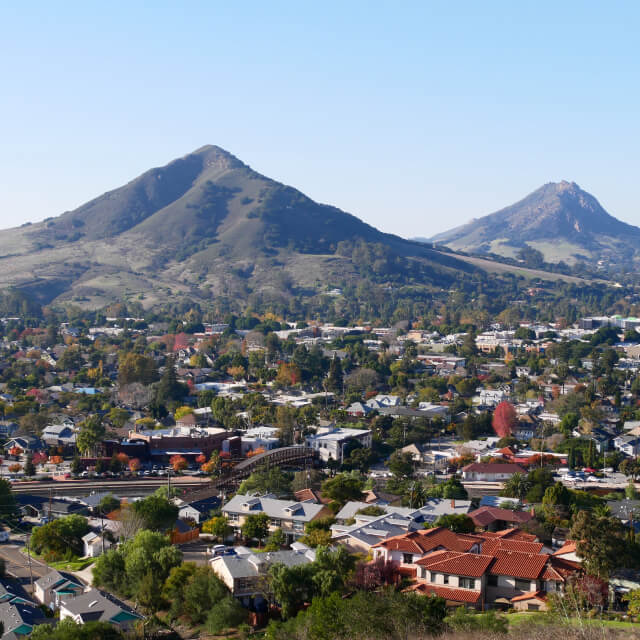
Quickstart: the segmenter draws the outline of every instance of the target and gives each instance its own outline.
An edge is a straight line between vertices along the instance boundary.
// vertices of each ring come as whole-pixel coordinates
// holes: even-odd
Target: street
[[[0,544],[0,557],[6,562],[6,571],[8,576],[17,578],[19,582],[30,595],[31,593],[30,581],[32,575],[34,581],[39,578],[45,575],[51,570],[47,565],[36,559],[31,558],[31,570],[30,572],[28,557],[21,551],[24,547],[24,543],[14,541]]]

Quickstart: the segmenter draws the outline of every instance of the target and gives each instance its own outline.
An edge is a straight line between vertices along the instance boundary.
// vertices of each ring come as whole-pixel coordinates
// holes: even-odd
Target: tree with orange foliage
[[[129,461],[129,457],[126,453],[122,452],[116,454],[116,457],[119,462],[124,465],[128,465]]]
[[[23,449],[17,446],[14,446],[9,449],[9,454],[12,456],[16,457],[20,456],[23,452]]]
[[[13,473],[17,473],[18,472],[22,469],[22,465],[21,465],[17,463],[15,464],[13,464],[8,467],[9,472]]]
[[[128,464],[130,471],[135,473],[136,472],[141,468],[141,463],[139,459],[135,458],[129,460]]]
[[[62,464],[63,460],[64,459],[60,456],[56,455],[57,456],[52,456],[49,460],[50,463],[56,466]]]
[[[510,436],[517,423],[517,416],[516,411],[513,405],[507,401],[503,401],[498,404],[493,414],[492,425],[494,430],[497,435],[502,438]]]
[[[299,367],[293,363],[282,363],[279,367],[278,372],[275,380],[286,386],[293,386],[300,382],[301,374]]]
[[[249,450],[247,453],[247,458],[251,458],[252,457],[260,454],[265,453],[265,449],[263,447],[259,447],[254,450]]]
[[[197,456],[195,461],[200,465],[204,464],[206,461],[206,456],[203,454],[199,454],[201,455]]]
[[[179,455],[175,455],[170,458],[169,462],[176,473],[180,472],[187,468],[188,464],[187,460],[183,456]]]
[[[465,453],[457,457],[450,459],[449,464],[457,468],[458,469],[463,467],[474,462],[475,462],[475,456],[469,453]]]

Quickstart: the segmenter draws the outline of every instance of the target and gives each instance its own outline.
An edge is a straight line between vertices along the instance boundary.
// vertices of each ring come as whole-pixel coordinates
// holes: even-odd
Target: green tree
[[[133,502],[131,506],[134,512],[143,518],[146,528],[154,531],[165,532],[174,528],[180,509],[166,498],[156,494],[152,494],[146,498]]]
[[[31,477],[36,474],[36,470],[35,466],[33,462],[33,456],[29,455],[25,463],[24,468],[24,472],[25,476]]]
[[[258,513],[256,514],[249,514],[246,519],[241,528],[242,535],[248,540],[258,540],[262,545],[262,541],[267,537],[269,528],[269,517],[264,513]]]
[[[435,525],[440,527],[444,527],[456,533],[471,533],[475,531],[475,525],[472,519],[465,514],[446,514],[441,516],[436,520]]]
[[[346,502],[354,500],[361,500],[363,496],[364,482],[359,474],[352,473],[342,473],[338,474],[332,478],[327,479],[322,485],[322,494],[342,507]]]
[[[504,484],[503,490],[501,491],[501,495],[506,497],[517,498],[521,500],[523,499],[531,488],[531,483],[527,478],[525,474],[519,473],[514,473]]]
[[[47,624],[36,625],[29,636],[30,640],[124,640],[125,636],[118,628],[108,622],[92,621],[84,623],[77,623],[68,618],[54,625]]]
[[[105,437],[105,428],[99,415],[91,415],[78,425],[80,426],[76,439],[77,448],[86,455],[88,455],[95,452],[98,446]]]
[[[170,603],[170,613],[171,617],[176,618],[182,614],[184,609],[185,591],[187,583],[196,570],[197,565],[192,562],[186,562],[172,568],[162,587],[162,597],[166,602]]]
[[[182,560],[182,554],[180,550],[171,544],[169,538],[159,533],[142,529],[135,536],[116,548],[111,548],[98,558],[93,569],[94,585],[101,586],[127,597],[136,597],[142,580],[148,573],[152,573],[160,584],[164,583],[172,568],[181,564]],[[157,596],[161,597],[159,589]]]
[[[230,628],[235,628],[247,621],[248,615],[247,611],[232,595],[227,595],[222,600],[218,601],[215,607],[210,610],[207,617],[206,624],[207,632],[217,635]]]
[[[258,494],[273,493],[277,495],[288,494],[291,490],[291,479],[290,475],[284,472],[278,467],[262,467],[255,471],[241,483],[238,489],[238,493],[243,494]]]
[[[412,454],[408,452],[404,452],[395,451],[390,457],[387,463],[389,469],[397,479],[404,480],[412,477],[414,472],[414,464]]]
[[[265,547],[265,551],[277,551],[283,548],[286,544],[286,537],[284,533],[281,528],[276,528],[271,534],[268,538]]]
[[[43,554],[46,560],[53,560],[70,559],[74,556],[82,556],[84,548],[82,537],[90,531],[86,518],[75,514],[69,516],[58,518],[33,530],[30,541],[31,547],[37,554]]]
[[[337,393],[341,392],[343,388],[343,372],[340,359],[336,356],[334,356],[330,363],[326,386],[327,390]]]
[[[231,529],[228,518],[224,516],[214,516],[202,524],[202,533],[210,533],[217,539],[223,541],[229,536]]]
[[[216,574],[212,571],[210,567],[206,566],[197,568],[187,582],[184,592],[184,612],[194,624],[200,624],[205,621],[209,612],[213,609],[217,608],[222,600],[229,595],[228,590],[225,585]]]
[[[570,538],[575,541],[578,555],[582,558],[583,566],[589,574],[605,579],[607,578],[611,570],[619,566],[625,566],[627,553],[624,527],[618,519],[611,517],[599,517],[588,511],[580,511],[575,518],[570,531]]]
[[[155,397],[157,404],[164,405],[173,402],[178,402],[184,398],[187,394],[188,390],[186,386],[178,381],[175,366],[175,361],[173,357],[168,357],[165,366],[165,370],[157,386]]]
[[[122,428],[129,419],[130,415],[128,411],[124,409],[117,407],[113,407],[107,415],[109,420],[114,427],[118,428]]]

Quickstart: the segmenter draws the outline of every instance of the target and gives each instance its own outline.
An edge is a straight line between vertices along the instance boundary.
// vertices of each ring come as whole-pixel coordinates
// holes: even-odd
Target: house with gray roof
[[[283,564],[289,567],[315,562],[316,554],[314,550],[301,543],[293,543],[292,549],[273,552],[253,553],[248,549],[236,547],[236,553],[232,555],[223,555],[215,557],[210,560],[210,567],[227,586],[234,597],[238,598],[244,606],[250,606],[259,609],[264,599],[265,578],[270,567],[276,564]]]
[[[470,500],[457,500],[438,498],[429,498],[425,504],[418,508],[402,507],[385,504],[372,505],[368,503],[356,501],[348,501],[336,515],[336,521],[343,524],[347,521],[362,516],[358,511],[373,506],[377,506],[387,514],[397,514],[414,520],[422,526],[425,522],[434,523],[441,515],[458,514],[467,514],[472,508]]]
[[[2,602],[0,605],[0,621],[3,626],[4,632],[2,636],[2,640],[17,640],[25,637],[31,634],[34,626],[50,622],[44,615],[40,608],[33,603],[25,602]]]
[[[60,604],[60,620],[70,619],[79,624],[83,624],[90,621],[108,622],[124,630],[129,630],[135,622],[143,617],[128,606],[111,595],[96,589],[92,589],[77,596],[63,599]]]
[[[69,573],[53,570],[34,582],[34,596],[40,603],[54,610],[59,608],[61,600],[70,596],[76,596],[84,592],[84,586],[80,580]]]
[[[421,507],[417,509],[387,505],[376,505],[386,512],[381,515],[368,515],[357,512],[372,505],[360,502],[349,502],[336,515],[336,522],[331,528],[333,541],[344,545],[356,552],[368,552],[372,546],[391,537],[413,531],[423,529],[426,523],[433,524],[441,515],[456,514],[467,514],[471,509],[471,501],[431,498]]]
[[[242,526],[249,515],[263,513],[267,514],[270,520],[269,527],[270,532],[280,527],[285,534],[288,543],[304,535],[305,525],[311,521],[331,514],[325,505],[308,502],[299,502],[277,499],[270,495],[261,497],[242,494],[237,494],[222,507],[222,512],[228,519],[236,534],[240,534]]]
[[[54,446],[73,447],[76,443],[76,430],[72,425],[66,424],[57,424],[53,425],[49,425],[44,428],[41,437],[43,442],[48,446]]]

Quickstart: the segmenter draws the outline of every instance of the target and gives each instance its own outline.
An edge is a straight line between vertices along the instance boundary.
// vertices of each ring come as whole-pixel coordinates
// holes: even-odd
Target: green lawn
[[[31,557],[36,559],[46,564],[54,569],[69,571],[81,571],[94,562],[94,559],[90,558],[86,559],[77,559],[69,561],[46,562],[42,557],[32,551],[31,552]],[[21,551],[24,555],[28,555],[26,549],[21,549]]]

